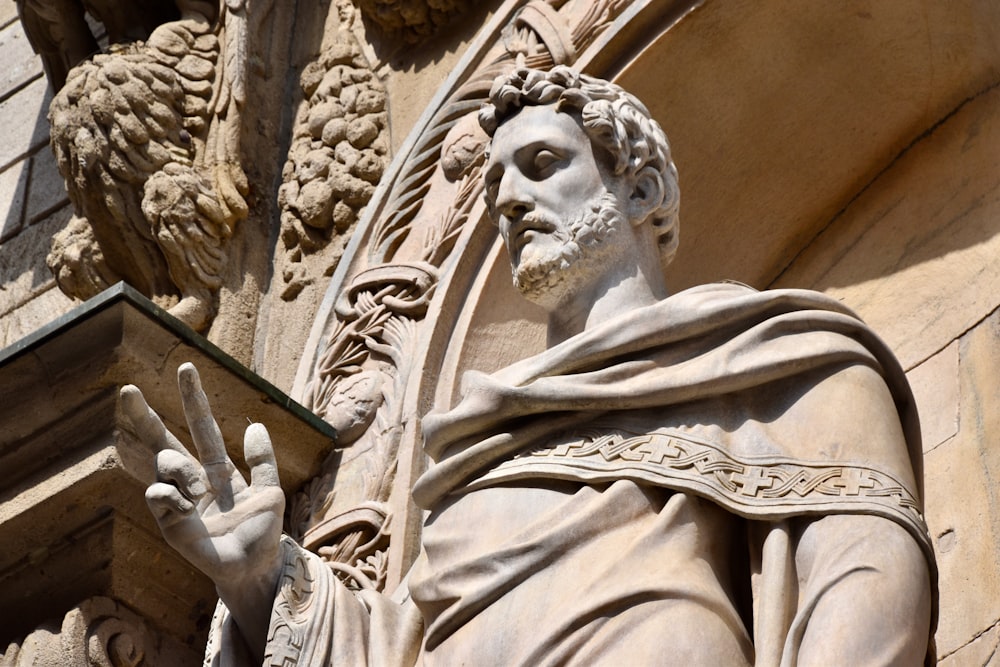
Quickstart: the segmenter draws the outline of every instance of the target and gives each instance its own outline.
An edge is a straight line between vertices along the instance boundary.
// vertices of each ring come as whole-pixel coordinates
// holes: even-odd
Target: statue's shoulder
[[[742,282],[727,279],[688,288],[669,297],[666,301],[678,306],[696,306],[702,308],[718,307],[722,308],[747,307],[752,310],[758,308],[775,308],[779,311],[813,310],[828,311],[844,315],[861,322],[860,317],[849,307],[839,300],[819,291],[797,288],[783,288],[759,290]]]

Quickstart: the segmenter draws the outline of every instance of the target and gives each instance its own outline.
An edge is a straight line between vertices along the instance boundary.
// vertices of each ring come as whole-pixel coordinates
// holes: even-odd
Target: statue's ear
[[[632,189],[629,199],[629,218],[635,226],[644,222],[669,199],[675,194],[671,192],[666,192],[667,185],[661,173],[651,166],[646,166],[637,173],[633,180]]]

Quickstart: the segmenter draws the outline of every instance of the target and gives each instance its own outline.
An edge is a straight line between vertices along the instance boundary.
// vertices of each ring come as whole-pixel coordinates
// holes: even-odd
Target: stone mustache
[[[933,657],[934,562],[922,513],[919,431],[912,399],[900,366],[879,338],[842,305],[817,293],[794,290],[759,292],[734,283],[706,285],[669,296],[662,270],[677,248],[679,191],[666,137],[640,101],[614,85],[559,66],[548,72],[520,67],[497,80],[479,122],[492,139],[484,168],[486,205],[508,249],[515,287],[548,312],[548,350],[490,375],[469,372],[457,407],[422,419],[429,468],[413,489],[414,502],[426,510],[421,555],[396,595],[348,590],[321,560],[281,534],[284,503],[268,431],[257,423],[246,429],[249,484],[231,463],[193,366],[179,369],[181,393],[198,458],[188,454],[133,387],[123,389],[123,407],[139,436],[157,451],[157,479],[146,496],[167,541],[213,580],[222,600],[208,648],[208,664],[329,665],[697,664],[702,665],[918,664]]]

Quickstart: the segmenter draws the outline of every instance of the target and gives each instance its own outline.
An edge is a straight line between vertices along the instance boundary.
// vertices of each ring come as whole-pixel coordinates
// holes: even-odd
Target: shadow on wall
[[[904,272],[925,270],[943,259],[951,262],[965,254],[973,261],[981,252],[998,244],[994,239],[1000,234],[1000,82],[988,90],[962,102],[944,121],[928,130],[902,152],[886,169],[851,201],[790,265],[776,283],[785,286],[797,283],[823,290],[846,288]]]
[[[615,78],[645,101],[671,138],[681,184],[681,246],[670,276],[673,289],[724,278],[738,279],[759,288],[789,281],[790,266],[801,263],[806,248],[827,242],[819,235],[844,221],[872,192],[886,190],[892,180],[909,181],[903,163],[948,132],[981,132],[981,136],[958,137],[939,159],[937,184],[913,177],[905,205],[892,214],[905,224],[946,213],[950,202],[956,216],[963,210],[952,193],[971,172],[997,168],[986,156],[996,139],[982,101],[1000,78],[1000,5],[979,0],[960,0],[943,8],[913,0],[869,5],[866,12],[846,3],[786,3],[766,0],[755,3],[706,3],[657,38]],[[867,261],[862,269],[811,281],[797,281],[797,286],[822,288],[891,274],[925,258],[907,251],[883,266]],[[944,233],[924,250],[942,255],[956,248],[970,248],[995,235],[993,230],[968,224],[959,235]],[[912,226],[890,240],[901,245],[917,231]],[[968,187],[984,193],[990,188],[976,177]],[[977,113],[983,117],[962,122],[959,117]]]
[[[19,284],[18,292],[34,289],[53,279],[44,262],[51,236],[70,214],[63,210],[68,202],[66,191],[48,146],[49,130],[47,115],[52,93],[36,59],[36,77],[3,93],[0,98],[0,172],[0,285],[7,289],[12,282],[23,282],[25,273],[31,273],[30,284]],[[0,312],[7,310],[5,303],[0,306]],[[0,300],[5,300],[1,292]]]

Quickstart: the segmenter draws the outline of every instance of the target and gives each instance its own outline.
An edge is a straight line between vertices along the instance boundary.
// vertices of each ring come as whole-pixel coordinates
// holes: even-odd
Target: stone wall
[[[905,150],[804,250],[776,285],[818,288],[852,305],[885,338],[904,364],[916,397],[922,425],[928,521],[940,569],[940,619],[936,639],[940,665],[994,664],[1000,642],[1000,511],[998,478],[1000,474],[1000,289],[1000,272],[995,261],[1000,251],[1000,81],[957,105]]]
[[[45,262],[51,236],[64,225],[70,214],[65,188],[49,149],[47,112],[51,94],[40,60],[33,52],[18,20],[15,2],[1,2],[0,7],[0,62],[4,63],[0,76],[0,218],[0,348],[9,345],[69,310],[74,303],[58,290]]]

